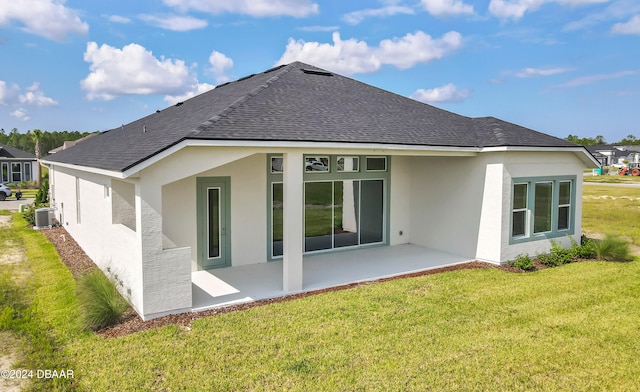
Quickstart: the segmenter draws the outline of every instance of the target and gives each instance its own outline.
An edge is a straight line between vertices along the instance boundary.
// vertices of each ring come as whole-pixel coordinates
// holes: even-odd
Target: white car
[[[12,194],[12,192],[10,188],[4,184],[0,184],[0,201],[4,201],[6,198],[11,196]]]

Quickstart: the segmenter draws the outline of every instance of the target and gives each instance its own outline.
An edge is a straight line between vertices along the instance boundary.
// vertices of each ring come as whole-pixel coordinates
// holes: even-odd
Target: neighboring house
[[[145,319],[188,310],[192,307],[192,271],[282,261],[283,293],[303,290],[303,254],[413,244],[494,263],[504,263],[523,253],[533,254],[550,249],[550,239],[569,245],[569,236],[580,241],[582,178],[583,169],[597,166],[597,162],[582,146],[491,117],[467,118],[297,61],[228,83],[188,100],[84,141],[43,160],[49,167],[52,200],[61,223],[100,268],[114,272],[136,310]]]
[[[88,139],[98,134],[96,133],[92,133],[88,135],[76,140],[70,141],[64,141],[62,146],[57,147],[49,151],[48,150],[48,154],[54,154],[58,152],[74,146],[78,143],[79,143]]]
[[[637,154],[633,153],[627,146],[607,145],[595,145],[591,146],[586,146],[587,150],[599,161],[601,166],[613,166],[620,167],[624,166],[624,161],[635,162]]]
[[[38,181],[39,177],[39,166],[35,155],[10,146],[0,144],[0,183],[11,183],[18,184],[21,182]]]

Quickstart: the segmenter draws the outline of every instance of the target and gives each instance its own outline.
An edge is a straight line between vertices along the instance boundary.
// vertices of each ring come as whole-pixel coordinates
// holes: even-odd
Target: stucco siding
[[[482,203],[484,180],[484,167],[477,157],[414,157],[411,161],[412,182],[411,187],[411,243],[468,257],[475,257],[478,237],[479,219]]]
[[[406,244],[411,242],[411,218],[412,214],[411,207],[411,158],[403,156],[395,156],[391,158],[390,201],[389,215],[390,225],[389,241],[390,245]]]
[[[527,254],[533,257],[537,254],[549,251],[552,241],[548,239],[517,244],[509,244],[510,234],[509,230],[510,224],[512,178],[567,176],[575,176],[576,197],[575,202],[575,217],[573,238],[579,243],[582,230],[581,224],[582,218],[582,173],[585,165],[573,154],[548,152],[548,153],[515,152],[506,155],[505,160],[504,195],[502,200],[505,213],[503,215],[503,232],[501,257],[499,262],[504,263],[514,259],[521,254]],[[552,239],[564,246],[570,246],[570,239],[566,236],[560,236]]]
[[[139,243],[135,232],[122,224],[111,224],[111,201],[110,178],[65,168],[57,167],[52,170],[51,175],[55,198],[53,202],[56,217],[90,258],[112,279],[117,281],[116,285],[123,295],[130,300],[135,309],[142,312],[142,275],[140,251]],[[80,195],[80,202],[77,203],[76,195]],[[78,207],[80,215],[80,223],[78,223]]]

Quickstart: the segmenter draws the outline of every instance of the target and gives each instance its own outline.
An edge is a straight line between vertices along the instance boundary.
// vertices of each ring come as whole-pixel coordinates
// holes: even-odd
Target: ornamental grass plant
[[[82,317],[85,328],[93,330],[98,330],[109,326],[118,323],[129,307],[129,305],[119,292],[111,280],[95,267],[80,277],[78,281],[78,294],[82,311]]]

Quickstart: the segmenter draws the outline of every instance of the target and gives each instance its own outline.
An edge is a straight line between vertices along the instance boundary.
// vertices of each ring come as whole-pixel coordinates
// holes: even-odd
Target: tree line
[[[569,134],[565,139],[566,140],[578,144],[585,146],[601,145],[608,144],[629,146],[630,145],[640,145],[640,141],[637,137],[632,134],[627,135],[627,136],[618,142],[608,143],[603,136],[599,135],[595,137],[586,137],[582,138],[576,135]]]
[[[49,151],[61,146],[66,141],[72,141],[77,140],[90,134],[89,132],[67,131],[60,131],[52,132],[42,131],[38,129],[30,130],[25,133],[21,133],[14,127],[8,134],[4,129],[0,129],[0,144],[11,146],[34,154],[39,158],[48,155]]]

